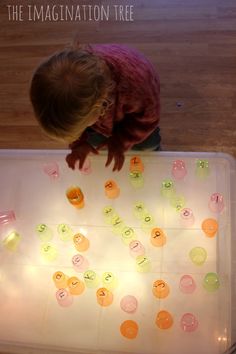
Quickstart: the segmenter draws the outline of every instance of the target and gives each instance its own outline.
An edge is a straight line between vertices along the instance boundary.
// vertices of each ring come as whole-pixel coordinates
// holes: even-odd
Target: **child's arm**
[[[152,106],[148,107],[145,109],[140,109],[136,112],[130,112],[124,114],[124,118],[122,121],[115,125],[113,135],[114,141],[115,139],[121,148],[126,151],[133,147],[133,145],[140,143],[146,139],[158,126],[160,113],[159,102],[155,102]]]
[[[105,166],[109,166],[114,159],[114,164],[113,171],[118,170],[118,171],[122,168],[124,160],[124,153],[130,149],[135,145],[140,143],[147,139],[159,126],[160,114],[160,88],[158,80],[156,79],[146,83],[145,90],[141,87],[137,89],[133,86],[130,87],[122,92],[118,92],[118,96],[113,129],[111,137],[107,140],[108,152],[108,158]]]
[[[113,170],[119,170],[122,168],[124,160],[124,152],[130,149],[135,145],[145,140],[158,126],[160,113],[160,109],[159,98],[153,97],[153,101],[149,98],[148,105],[146,109],[142,109],[138,104],[129,105],[129,110],[125,113],[127,105],[122,105],[122,114],[124,114],[123,119],[119,122],[115,124],[112,135],[107,141],[108,151],[108,158],[106,164],[107,167],[114,159],[114,166]]]

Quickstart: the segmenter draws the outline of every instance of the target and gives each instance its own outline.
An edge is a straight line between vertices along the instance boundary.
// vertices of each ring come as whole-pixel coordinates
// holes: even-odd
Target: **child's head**
[[[30,92],[30,96],[36,117],[43,128],[48,135],[54,138],[71,142],[79,137],[86,128],[94,123],[100,117],[111,102],[110,99],[114,86],[109,69],[103,60],[94,54],[86,50],[76,49],[66,49],[53,55],[41,64],[34,73],[31,84]]]

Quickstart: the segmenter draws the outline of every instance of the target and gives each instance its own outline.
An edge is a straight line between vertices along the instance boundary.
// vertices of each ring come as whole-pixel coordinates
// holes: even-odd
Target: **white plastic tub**
[[[91,157],[91,173],[86,175],[68,169],[64,160],[66,151],[1,150],[0,155],[0,212],[13,210],[17,220],[0,226],[0,349],[23,353],[51,352],[102,353],[169,354],[221,354],[230,345],[235,329],[232,315],[236,308],[235,293],[235,276],[231,269],[236,266],[232,259],[232,246],[235,250],[235,201],[235,161],[230,155],[211,153],[176,153],[168,152],[139,154],[144,165],[144,184],[142,188],[136,188],[131,184],[129,174],[129,161],[134,154],[128,154],[122,172],[116,173],[104,167],[106,156]],[[83,282],[83,273],[79,273],[73,268],[71,259],[77,253],[72,240],[65,242],[58,237],[57,226],[62,223],[69,225],[75,233],[81,232],[90,240],[90,248],[82,253],[101,280],[95,288],[87,288],[80,296],[73,296],[73,305],[66,307],[59,306],[55,295],[57,290],[52,279],[54,272],[61,271],[70,277],[75,275]],[[111,225],[105,222],[102,211],[106,205],[112,206],[127,226],[133,228],[136,236],[146,249],[145,255],[151,262],[150,271],[141,273],[136,270],[135,259],[130,256],[129,247],[123,243],[120,235],[113,232]],[[101,277],[104,272],[112,272],[118,280],[118,285],[113,291],[113,303],[107,307],[101,307],[96,301],[96,290],[102,286]],[[40,254],[41,241],[35,231],[36,225],[44,223],[54,232],[51,244],[57,249],[58,257],[53,261],[46,261]],[[134,215],[133,208],[136,201],[143,202],[154,219],[154,225],[149,229],[143,228],[139,219]],[[85,207],[77,210],[66,199],[66,189],[73,185],[79,186],[84,193]],[[174,194],[185,198],[185,207],[193,210],[194,224],[181,222],[181,214],[173,206]],[[133,320],[140,326],[136,339],[127,339],[120,334],[120,324],[127,320]],[[121,311],[120,300],[127,294],[134,295],[138,301],[137,311],[132,314]],[[159,279],[164,280],[170,288],[170,294],[161,300],[153,295],[153,282]],[[215,218],[219,227],[216,236],[207,238],[200,226],[206,218]],[[211,293],[203,288],[203,279],[207,273],[218,273],[220,287]],[[173,325],[168,329],[160,329],[155,323],[157,315],[160,310],[166,310],[172,315]],[[154,247],[150,241],[151,229],[155,227],[161,228],[166,235],[166,244],[162,247]],[[104,191],[104,183],[110,179],[115,180],[120,187],[120,197],[108,200]],[[193,247],[203,247],[208,254],[204,264],[196,265],[190,260],[189,253]],[[182,330],[180,323],[182,316],[187,313],[194,314],[199,326],[192,332]],[[192,294],[184,294],[179,287],[182,275],[191,275],[197,287]],[[176,180],[172,175],[172,167],[175,160],[184,160],[187,173],[183,179]],[[209,209],[209,199],[215,192],[223,196],[224,208],[220,213]],[[6,247],[6,237],[14,230],[22,237],[14,252]],[[163,196],[161,187],[163,180],[171,178],[176,192],[170,197]],[[59,169],[59,178],[52,179],[44,171],[45,165],[57,162]],[[198,158],[209,162],[209,174],[195,171]]]

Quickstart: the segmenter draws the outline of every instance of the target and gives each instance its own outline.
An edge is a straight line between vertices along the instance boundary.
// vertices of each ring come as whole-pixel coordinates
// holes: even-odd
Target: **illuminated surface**
[[[0,342],[24,343],[30,347],[38,345],[48,348],[53,347],[65,351],[71,349],[75,352],[86,352],[95,354],[99,351],[110,353],[115,350],[120,354],[127,352],[134,354],[200,354],[223,353],[229,340],[230,325],[229,316],[232,309],[229,300],[230,288],[228,266],[230,261],[231,219],[230,210],[234,211],[229,202],[232,195],[229,179],[229,164],[225,158],[179,154],[141,156],[144,167],[142,188],[135,188],[130,182],[130,156],[125,162],[124,168],[118,173],[103,167],[106,159],[102,154],[91,156],[91,173],[87,175],[78,170],[73,171],[68,169],[64,160],[65,154],[58,151],[50,161],[51,153],[34,157],[30,152],[21,159],[19,151],[17,157],[0,160],[0,166],[6,179],[1,180],[1,211],[14,210],[16,217],[15,221],[0,225],[1,248],[0,253],[1,270],[0,283],[1,298],[0,311]],[[83,194],[84,208],[72,207],[65,194],[70,186],[79,187]],[[120,196],[109,200],[104,191],[104,183],[109,180],[115,180],[120,187]],[[14,229],[22,237],[14,253],[4,246],[3,241]],[[209,209],[209,199],[215,192],[223,195],[224,209],[218,213]],[[201,267],[194,263],[189,256],[190,251],[197,247],[203,248],[207,253],[207,257]],[[43,172],[44,162],[56,161],[59,167],[60,177],[53,180]],[[202,224],[207,219],[216,219],[219,228],[214,237],[207,237]],[[196,162],[197,158],[209,160],[209,174],[202,178],[196,175]],[[176,178],[172,175],[173,161],[183,160],[187,173],[183,178]],[[188,226],[181,224],[181,210],[190,208],[194,216],[194,225]],[[155,282],[162,280],[169,291],[167,296],[156,296],[153,292]],[[52,237],[41,240],[35,229],[41,222],[50,229]],[[170,179],[174,183],[169,197],[161,194],[162,182]],[[125,336],[119,331],[124,321],[133,321],[139,326],[127,331]],[[85,238],[85,247],[78,251],[72,237],[82,234],[80,246]],[[57,287],[53,279],[55,272],[62,272],[66,278]],[[151,216],[152,222],[146,227],[143,222],[145,216]],[[132,240],[131,245],[124,237],[130,235]],[[97,290],[103,288],[103,293],[97,295]],[[75,200],[79,201],[79,195],[75,195]],[[73,230],[72,236],[66,230]],[[132,339],[127,338],[131,332]],[[108,306],[103,298],[108,300]]]

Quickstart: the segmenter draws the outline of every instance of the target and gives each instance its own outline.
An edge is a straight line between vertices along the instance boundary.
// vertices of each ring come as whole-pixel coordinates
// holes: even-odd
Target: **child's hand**
[[[99,154],[98,153],[97,149],[96,149],[87,142],[85,141],[83,142],[80,143],[82,144],[77,145],[77,147],[72,148],[72,152],[66,156],[66,161],[69,167],[74,170],[75,168],[75,164],[78,160],[79,162],[79,168],[80,170],[83,166],[85,160],[89,153],[91,152],[95,154]]]
[[[114,162],[113,171],[120,171],[123,166],[125,158],[123,149],[121,149],[117,143],[111,138],[108,138],[106,142],[97,147],[97,149],[99,149],[105,146],[107,146],[108,150],[108,157],[105,165],[106,167],[110,165],[113,159],[114,159]]]

